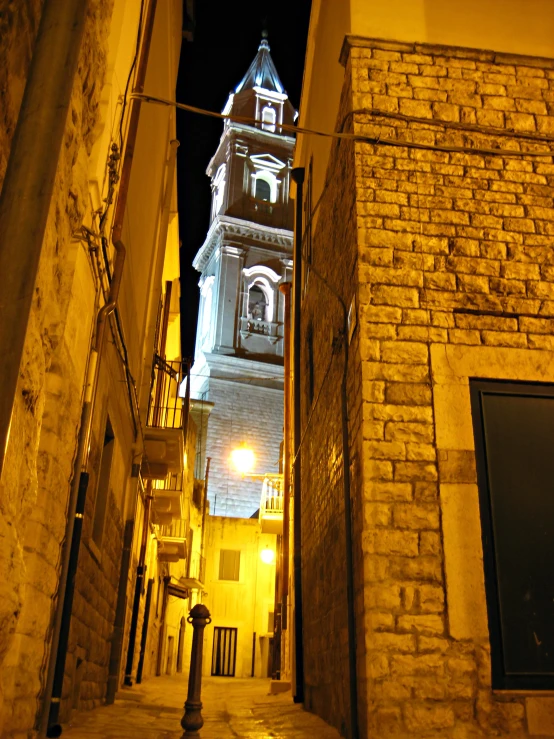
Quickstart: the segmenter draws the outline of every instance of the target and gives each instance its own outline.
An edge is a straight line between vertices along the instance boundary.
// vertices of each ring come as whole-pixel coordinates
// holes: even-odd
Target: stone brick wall
[[[231,468],[229,461],[231,451],[245,441],[256,454],[255,473],[277,473],[279,469],[280,443],[283,437],[283,391],[211,378],[209,382],[208,400],[215,404],[208,421],[207,454],[211,459],[208,493],[211,515],[239,516],[248,518],[259,508],[262,485],[261,481],[242,479],[241,474]]]
[[[100,374],[100,385],[98,409],[93,425],[90,474],[83,523],[82,539],[75,582],[76,589],[72,615],[61,716],[63,721],[69,720],[71,708],[90,709],[101,703],[105,698],[112,636],[115,617],[124,529],[121,504],[125,491],[126,480],[130,473],[130,461],[123,452],[125,433],[117,422],[123,414],[114,412],[115,399],[111,401],[109,412],[115,436],[107,504],[101,545],[97,546],[92,538],[92,534],[98,488],[100,457],[103,446],[109,384],[109,364],[117,368],[117,359],[113,350],[106,352],[104,370]]]
[[[317,216],[312,245],[312,262],[302,305],[301,357],[303,376],[302,429],[306,431],[301,453],[302,507],[302,575],[304,638],[304,662],[306,707],[318,713],[346,735],[349,724],[349,670],[348,651],[343,460],[341,415],[342,411],[341,388],[344,364],[343,345],[343,311],[336,292],[347,308],[356,293],[358,280],[357,263],[354,147],[349,141],[333,144],[327,175],[325,192]],[[349,344],[348,403],[350,438],[352,508],[354,527],[353,548],[357,572],[356,591],[356,609],[361,612],[363,605],[363,588],[360,534],[362,519],[360,464],[361,460],[361,385],[362,377],[359,342],[360,332],[356,329]],[[349,108],[351,90],[347,82],[343,93],[339,122]],[[313,346],[313,396],[310,401],[309,381],[310,373],[309,343]],[[357,641],[363,644],[364,634],[360,630]],[[366,699],[360,694],[361,714]]]
[[[3,737],[32,728],[45,675],[52,600],[56,592],[60,545],[64,534],[65,516],[79,416],[85,362],[92,324],[82,318],[93,314],[94,292],[86,258],[80,253],[81,247],[71,242],[73,232],[81,223],[88,204],[86,162],[95,137],[100,93],[104,76],[106,51],[112,3],[93,1],[90,5],[54,189],[23,358],[0,497],[0,661],[2,668],[0,711]],[[40,2],[3,2],[0,9],[1,43],[0,176],[4,174],[40,16]]]
[[[502,156],[498,150],[549,153],[554,129],[554,62],[469,50],[354,39],[346,49],[345,101],[339,121],[356,134],[419,144],[421,148],[364,143],[341,144],[341,168],[331,159],[326,190],[314,242],[314,263],[336,285],[357,283],[363,412],[361,429],[351,443],[362,445],[363,514],[354,504],[355,525],[362,525],[363,597],[357,600],[359,689],[367,704],[367,731],[373,736],[526,736],[541,733],[531,715],[531,704],[520,695],[493,697],[490,685],[490,652],[486,633],[456,639],[447,605],[445,574],[444,484],[475,483],[473,450],[441,451],[436,438],[437,391],[430,351],[438,345],[484,351],[498,378],[513,376],[516,350],[536,369],[527,378],[545,377],[554,343],[553,227],[554,165],[552,156]],[[337,443],[336,409],[326,417],[336,385],[330,373],[307,445],[310,460],[303,478],[305,550],[318,546],[318,566],[304,550],[307,681],[316,676],[314,708],[338,724],[342,719],[339,666],[345,638],[328,640],[338,593],[337,552],[330,512],[340,515],[337,485],[332,486]],[[329,333],[314,313],[315,392],[328,365]],[[304,320],[310,321],[310,304],[329,300],[324,287],[311,279]],[[346,221],[356,226],[357,254],[347,256]],[[355,175],[356,213],[351,213],[353,171]],[[355,275],[344,272],[347,259],[355,259]],[[356,388],[350,387],[350,408],[356,408]]]

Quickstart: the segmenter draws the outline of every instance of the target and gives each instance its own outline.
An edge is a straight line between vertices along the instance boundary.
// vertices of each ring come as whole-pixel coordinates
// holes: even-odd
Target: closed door
[[[212,665],[211,676],[235,676],[236,651],[237,647],[237,628],[219,627],[214,627],[214,634],[212,658]]]

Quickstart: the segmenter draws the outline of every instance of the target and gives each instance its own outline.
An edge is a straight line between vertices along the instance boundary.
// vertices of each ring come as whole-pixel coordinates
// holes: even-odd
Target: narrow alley
[[[202,690],[204,726],[200,733],[202,739],[295,739],[339,739],[339,733],[315,715],[303,710],[302,706],[292,702],[290,692],[273,695],[269,694],[270,679],[205,678]],[[149,680],[143,684],[119,691],[114,705],[100,707],[94,710],[74,713],[70,724],[64,727],[64,735],[71,739],[134,739],[139,736],[143,739],[178,739],[183,734],[180,723],[187,691],[187,674],[172,675]]]

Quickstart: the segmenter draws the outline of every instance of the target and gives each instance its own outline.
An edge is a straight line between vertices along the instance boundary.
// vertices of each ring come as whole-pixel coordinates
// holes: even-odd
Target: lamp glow
[[[248,448],[246,444],[242,444],[231,452],[230,459],[235,468],[242,474],[246,474],[250,472],[254,469],[256,458],[255,460],[255,455],[252,449]]]
[[[275,553],[273,549],[265,548],[260,553],[260,558],[264,563],[269,565],[274,563],[275,559]]]

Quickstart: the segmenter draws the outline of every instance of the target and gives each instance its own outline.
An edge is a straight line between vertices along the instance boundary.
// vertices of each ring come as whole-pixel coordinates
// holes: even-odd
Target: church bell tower
[[[192,263],[200,273],[201,298],[192,386],[194,410],[199,425],[204,424],[201,416],[214,403],[207,426],[206,453],[211,459],[209,494],[212,515],[251,516],[259,506],[261,483],[242,480],[229,466],[229,455],[239,444],[247,444],[257,455],[256,473],[278,472],[279,448],[283,433],[283,334],[284,304],[279,285],[292,279],[293,207],[288,195],[294,138],[283,133],[282,124],[293,124],[296,116],[273,63],[267,38],[263,36],[258,52],[243,79],[229,97],[223,111],[227,117],[219,145],[206,170],[212,186],[211,223],[205,240]]]

